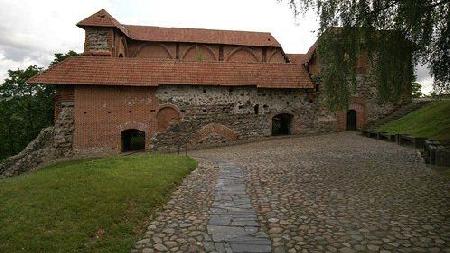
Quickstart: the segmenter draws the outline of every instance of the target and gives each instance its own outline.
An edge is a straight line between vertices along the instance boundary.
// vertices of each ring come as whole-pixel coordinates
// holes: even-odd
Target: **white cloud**
[[[271,32],[276,39],[280,42],[287,53],[305,53],[316,40],[316,34],[312,32],[318,28],[317,17],[312,13],[294,18],[291,11],[286,4],[280,3],[276,0],[229,0],[225,1],[213,0],[117,0],[57,0],[24,0],[18,1],[0,0],[0,65],[0,79],[6,78],[6,70],[21,67],[26,67],[29,63],[45,66],[53,59],[53,54],[70,50],[81,52],[83,47],[84,31],[75,26],[77,22],[103,8],[109,12],[122,23],[171,27],[188,27]],[[420,78],[425,79],[430,76],[420,74]]]

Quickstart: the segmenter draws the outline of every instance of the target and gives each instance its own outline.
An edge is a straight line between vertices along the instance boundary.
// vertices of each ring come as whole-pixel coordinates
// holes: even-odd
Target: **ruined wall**
[[[72,150],[74,124],[73,103],[61,103],[60,107],[60,111],[53,127],[49,127],[42,130],[36,138],[27,145],[27,147],[18,154],[7,159],[2,163],[0,165],[0,177],[8,177],[21,174],[25,172],[34,170],[38,168],[42,165],[52,160],[71,157],[73,155]]]
[[[150,138],[156,126],[157,101],[154,97],[154,87],[110,86],[82,86],[80,85],[75,88],[75,123],[74,146],[74,152],[78,154],[93,153],[117,153],[121,152],[121,132],[130,129],[136,129],[145,132],[146,136],[146,146],[149,146]]]
[[[291,127],[293,134],[311,133],[315,131],[317,105],[305,91],[291,89],[258,89],[254,87],[229,87],[199,86],[160,86],[155,93],[161,105],[170,105],[178,110],[181,117],[170,124],[165,130],[159,129],[152,139],[152,150],[159,150],[176,149],[178,145],[183,146],[188,142],[190,148],[224,145],[242,140],[251,140],[271,135],[272,117],[280,113],[289,113],[294,116]]]

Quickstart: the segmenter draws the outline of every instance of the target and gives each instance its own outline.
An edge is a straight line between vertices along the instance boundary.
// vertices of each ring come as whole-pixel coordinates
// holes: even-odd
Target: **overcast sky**
[[[315,42],[317,35],[314,31],[318,28],[318,23],[314,13],[294,18],[288,6],[275,0],[134,0],[121,1],[117,0],[79,0],[75,1],[55,0],[0,0],[0,80],[6,78],[8,69],[23,68],[31,64],[46,66],[50,63],[55,53],[71,50],[81,53],[83,49],[84,31],[74,25],[79,21],[104,8],[120,22],[124,24],[149,25],[153,26],[207,28],[271,32],[274,37],[280,42],[286,53],[305,53],[311,45]],[[430,92],[432,80],[425,68],[421,68],[416,72],[417,80],[424,85],[423,92]]]

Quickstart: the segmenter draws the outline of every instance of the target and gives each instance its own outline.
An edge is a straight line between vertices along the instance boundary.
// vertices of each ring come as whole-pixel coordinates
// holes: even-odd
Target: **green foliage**
[[[435,102],[417,111],[412,112],[397,120],[387,123],[376,130],[392,133],[399,133],[410,134],[416,137],[422,137],[440,140],[450,140],[450,100],[445,100],[441,101]]]
[[[55,64],[59,63],[66,59],[66,58],[74,56],[79,56],[77,55],[79,54],[72,50],[69,50],[66,54],[58,53],[55,54],[55,59],[51,62],[50,66],[54,65]]]
[[[415,98],[419,98],[423,96],[422,92],[421,91],[421,84],[419,83],[414,82],[413,84],[412,82],[412,97]]]
[[[53,117],[53,102],[54,88],[49,86],[41,86],[37,85],[33,86],[26,84],[26,80],[38,73],[42,69],[35,66],[30,66],[24,70],[8,71],[9,76],[0,87],[0,141],[0,159],[16,154],[24,148],[30,141],[36,137],[40,130],[52,124]]]
[[[435,86],[444,91],[450,92],[450,0],[415,0],[409,1],[387,0],[278,0],[289,4],[293,10],[295,15],[308,10],[316,10],[320,18],[320,27],[319,34],[323,35],[332,28],[338,26],[343,27],[341,38],[345,46],[340,46],[356,52],[360,51],[361,47],[368,50],[371,60],[376,63],[374,73],[379,83],[379,90],[380,99],[394,101],[400,99],[402,92],[407,91],[411,83],[414,63],[430,64],[431,72],[435,79]],[[335,96],[348,96],[352,82],[352,76],[344,78],[338,76],[339,81],[333,81],[329,77],[333,75],[343,75],[335,71],[342,71],[346,74],[353,71],[346,58],[354,55],[340,52],[330,46],[325,45],[322,49],[321,61],[333,63],[337,59],[345,65],[340,67],[330,66],[325,69],[323,84],[332,88],[339,85]],[[346,98],[330,98],[335,107],[345,107]],[[408,52],[414,48],[411,60]],[[354,34],[346,32],[352,30],[359,31]],[[334,42],[328,35],[330,45]]]
[[[318,54],[320,58],[322,69],[319,77],[321,84],[323,84],[325,95],[325,101],[329,109],[334,111],[346,109],[349,102],[350,95],[356,90],[356,61],[359,50],[359,45],[354,45],[351,43],[345,43],[343,40],[348,38],[354,34],[343,30],[333,30],[320,37],[319,41]]]
[[[171,192],[189,172],[196,168],[196,161],[185,156],[137,154],[125,157],[121,156],[102,159],[64,162],[27,174],[12,178],[3,179],[0,185],[0,236],[0,252],[129,252],[133,244],[144,233],[145,221],[154,211],[165,203]]]
[[[20,152],[32,140],[37,136],[41,129],[52,125],[53,121],[53,100],[55,91],[53,86],[29,85],[25,82],[33,76],[40,72],[43,68],[32,65],[25,69],[11,70],[8,71],[8,77],[0,86],[0,160]],[[72,50],[65,54],[56,54],[52,65],[66,58],[75,54]]]

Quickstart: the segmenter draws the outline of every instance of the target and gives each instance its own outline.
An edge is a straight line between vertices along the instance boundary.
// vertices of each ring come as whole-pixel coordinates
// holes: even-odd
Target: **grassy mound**
[[[443,101],[437,101],[419,110],[412,112],[397,120],[387,123],[376,130],[385,132],[394,133],[409,134],[415,137],[421,137],[439,140],[446,140],[450,139],[450,100]]]
[[[191,171],[196,168],[196,161],[187,157],[168,155],[156,155],[140,154],[124,157],[116,157],[101,159],[65,162],[50,166],[35,172],[12,178],[0,180],[0,252],[128,252],[133,244],[144,231],[146,218],[166,201],[171,191]]]

